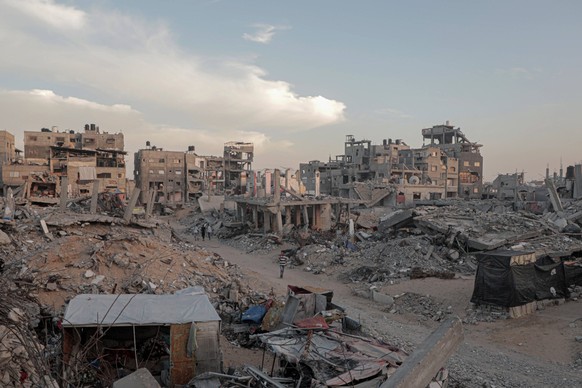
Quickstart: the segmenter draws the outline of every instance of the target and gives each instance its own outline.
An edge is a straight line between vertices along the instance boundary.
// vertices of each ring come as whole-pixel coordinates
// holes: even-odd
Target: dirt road
[[[465,341],[450,363],[452,386],[465,387],[582,387],[582,360],[576,363],[576,355],[582,358],[582,343],[574,341],[574,337],[582,334],[582,320],[574,321],[582,316],[582,302],[569,302],[563,305],[552,307],[528,317],[465,326]],[[345,284],[333,277],[325,274],[315,275],[300,268],[287,268],[283,280],[278,277],[277,250],[267,254],[249,254],[222,243],[218,240],[196,241],[186,234],[180,225],[174,224],[174,230],[182,238],[217,253],[230,262],[238,265],[250,284],[258,290],[267,292],[272,289],[278,294],[284,294],[288,284],[299,285],[311,285],[334,290],[334,302],[347,308],[349,315],[360,320],[369,333],[402,347],[410,351],[438,326],[437,322],[419,320],[417,316],[394,314],[385,311],[376,302],[353,295],[352,284]],[[384,292],[393,295],[405,292],[427,294],[452,307],[454,313],[462,317],[468,305],[473,285],[472,278],[445,280],[430,278],[405,282],[383,288]]]

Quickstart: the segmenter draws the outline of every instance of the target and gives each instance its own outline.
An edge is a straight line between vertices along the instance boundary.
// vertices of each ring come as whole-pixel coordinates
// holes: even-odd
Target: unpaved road
[[[582,320],[572,323],[582,316],[582,302],[569,302],[563,305],[552,307],[528,317],[465,326],[465,341],[450,362],[451,386],[464,387],[582,387],[582,363],[574,364],[575,355],[582,356],[582,343],[574,341],[575,336],[582,336]],[[184,239],[217,253],[230,262],[238,265],[250,284],[260,291],[267,292],[273,289],[278,295],[285,294],[287,285],[310,285],[334,290],[334,302],[347,308],[350,316],[360,320],[368,332],[411,351],[414,346],[421,342],[439,325],[435,321],[420,321],[416,316],[393,314],[383,311],[381,306],[374,302],[354,295],[350,286],[329,275],[315,275],[299,268],[287,269],[283,279],[278,278],[277,251],[267,254],[248,254],[216,240],[196,241],[183,232],[183,227],[175,223],[174,230]],[[384,292],[394,295],[404,292],[413,292],[421,294],[429,294],[446,305],[452,306],[454,313],[462,316],[468,305],[474,283],[471,278],[447,280],[430,278],[404,282],[383,288]]]

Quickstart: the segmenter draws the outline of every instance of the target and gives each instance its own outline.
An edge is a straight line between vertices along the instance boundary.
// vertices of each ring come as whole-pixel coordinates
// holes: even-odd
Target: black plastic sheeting
[[[556,263],[558,264],[546,265],[541,265],[535,264],[535,269],[536,275],[535,279],[536,289],[536,299],[538,300],[560,298],[564,298],[569,296],[568,289],[566,282],[564,263]]]
[[[541,259],[534,263],[523,265],[510,265],[511,258],[528,252],[504,251],[499,250],[477,255],[478,265],[471,302],[477,304],[488,304],[506,307],[520,306],[536,300],[564,298],[569,296],[568,286],[573,284],[582,285],[582,267],[566,266],[562,263],[555,263],[550,259]]]
[[[573,285],[582,286],[582,266],[578,265],[565,265],[566,284],[569,286]]]

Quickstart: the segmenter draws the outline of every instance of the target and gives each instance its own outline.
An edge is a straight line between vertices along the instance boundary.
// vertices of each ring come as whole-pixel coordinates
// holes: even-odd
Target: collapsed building
[[[127,190],[125,171],[125,155],[123,134],[103,132],[94,124],[86,124],[83,132],[79,133],[72,130],[61,132],[56,126],[51,129],[44,128],[39,131],[24,131],[24,157],[21,151],[14,147],[14,136],[4,130],[2,136],[6,141],[0,144],[0,188],[4,194],[10,188],[32,202],[43,203],[56,203],[63,192],[69,197],[80,197],[90,195],[95,191],[115,193],[124,197]]]
[[[401,140],[386,139],[380,144],[374,144],[369,140],[356,140],[353,135],[347,135],[344,145],[344,154],[331,159],[327,163],[316,160],[300,164],[301,179],[308,191],[317,196],[321,194],[357,199],[365,199],[361,192],[361,182],[376,189],[382,189],[384,193],[377,193],[378,197],[383,197],[374,204],[393,205],[404,204],[409,205],[418,200],[432,200],[450,198],[481,198],[483,169],[483,158],[480,152],[481,145],[469,141],[460,129],[447,124],[422,130],[423,142],[430,141],[419,148],[412,148]]]
[[[233,193],[240,194],[246,192],[247,182],[247,177],[250,173],[253,159],[254,147],[252,143],[236,142],[227,142],[224,146],[224,156],[203,156],[196,154],[194,146],[189,146],[187,151],[171,151],[151,145],[148,140],[145,149],[141,149],[134,154],[134,173],[136,188],[140,188],[140,203],[149,204],[178,205],[195,202],[205,193],[209,195],[223,195],[227,193]]]
[[[305,190],[297,176],[291,174],[291,170],[287,170],[283,177],[279,169],[275,169],[273,174],[270,170],[262,172],[251,172],[252,176],[248,183],[247,195],[235,196],[231,198],[236,203],[236,219],[242,225],[250,224],[256,229],[263,229],[264,233],[273,232],[284,235],[284,229],[289,230],[295,227],[309,229],[330,230],[333,225],[333,220],[337,221],[349,211],[349,206],[362,203],[363,201],[344,199],[339,197],[323,198],[300,195]]]

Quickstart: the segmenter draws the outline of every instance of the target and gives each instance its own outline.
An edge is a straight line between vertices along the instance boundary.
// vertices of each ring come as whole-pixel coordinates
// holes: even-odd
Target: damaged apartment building
[[[140,189],[140,200],[141,204],[179,205],[195,201],[204,193],[208,195],[238,194],[246,192],[247,178],[251,169],[254,151],[253,143],[235,142],[225,142],[223,156],[203,156],[195,154],[195,146],[189,146],[187,151],[170,151],[154,146],[148,141],[145,149],[140,150],[134,154],[134,175],[136,188]]]
[[[32,202],[51,204],[58,202],[61,193],[65,188],[68,197],[81,197],[91,195],[95,188],[100,192],[110,192],[125,196],[126,188],[124,138],[122,133],[101,132],[96,124],[85,124],[83,133],[72,130],[59,131],[57,127],[44,128],[39,131],[24,131],[24,152],[14,147],[14,136],[6,131],[0,131],[0,187],[4,193],[9,188]]]
[[[469,141],[459,128],[447,124],[421,130],[425,144],[420,148],[412,148],[401,140],[386,139],[380,144],[374,144],[369,140],[356,140],[353,135],[346,136],[343,155],[339,155],[325,163],[316,160],[300,164],[301,180],[309,192],[317,196],[321,194],[356,199],[366,199],[375,204],[385,205],[408,204],[418,200],[434,200],[448,198],[481,198],[482,186],[483,158],[480,152],[481,145]]]

